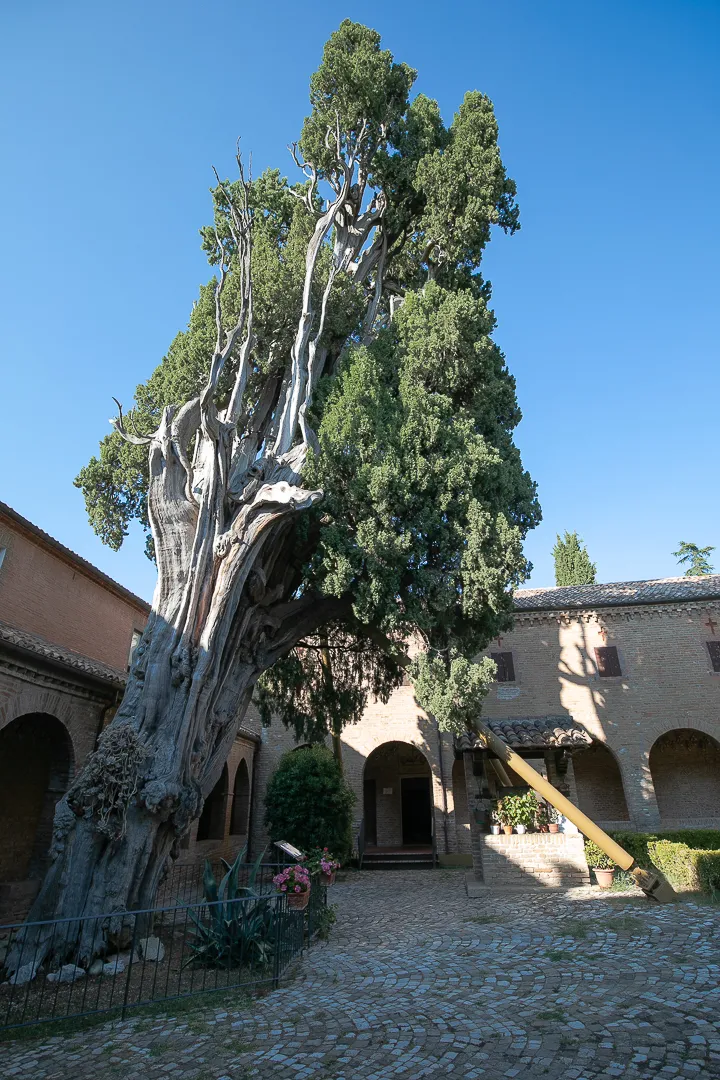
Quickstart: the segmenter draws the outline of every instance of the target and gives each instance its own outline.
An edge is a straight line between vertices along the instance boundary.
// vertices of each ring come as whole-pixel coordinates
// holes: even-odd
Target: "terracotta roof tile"
[[[713,599],[720,599],[720,575],[707,575],[703,576],[644,580],[591,585],[519,590],[514,593],[514,606],[516,611],[555,610],[661,603]]]
[[[592,738],[585,728],[570,716],[552,716],[511,718],[503,719],[484,717],[483,721],[492,731],[513,749],[521,749],[553,747],[579,747],[588,745],[592,742]],[[467,734],[455,738],[455,747],[461,751],[473,749],[481,744]]]
[[[127,681],[127,674],[101,662],[87,657],[50,642],[39,636],[0,622],[0,645],[4,644],[15,647],[34,654],[44,659],[56,662],[122,689]]]

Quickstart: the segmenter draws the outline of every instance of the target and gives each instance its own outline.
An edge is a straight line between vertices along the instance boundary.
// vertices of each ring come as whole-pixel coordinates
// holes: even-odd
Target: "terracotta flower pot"
[[[335,870],[330,873],[320,873],[320,884],[326,886],[330,886],[334,884],[336,875]]]
[[[503,825],[503,832],[507,835],[511,835],[513,830],[513,829],[512,825]]]
[[[607,889],[612,886],[614,875],[614,869],[607,869],[593,868],[596,878],[598,886],[603,889]]]
[[[549,833],[557,834],[559,831],[559,823],[555,822],[551,822],[548,826]]]
[[[310,891],[308,888],[305,892],[299,893],[289,892],[286,894],[288,907],[295,910],[302,910],[308,906]]]

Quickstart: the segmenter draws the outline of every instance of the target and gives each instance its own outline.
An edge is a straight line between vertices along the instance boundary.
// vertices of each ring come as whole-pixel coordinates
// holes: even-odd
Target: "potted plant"
[[[515,827],[518,834],[523,834],[534,824],[538,805],[534,791],[530,790],[522,794],[518,793],[506,795],[502,801],[507,811],[509,823]]]
[[[589,867],[594,871],[598,886],[603,889],[610,888],[612,884],[615,870],[615,864],[611,858],[597,845],[592,840],[585,839],[585,854]]]
[[[540,832],[548,832],[549,817],[548,804],[541,800],[538,803],[534,824],[536,829]]]
[[[561,819],[561,815],[557,808],[549,804],[547,810],[548,816],[548,828],[549,832],[554,834],[559,832],[559,828]]]
[[[330,852],[327,847],[321,852],[319,865],[320,881],[322,885],[329,886],[333,885],[335,881],[336,871],[340,868],[341,864]]]
[[[499,835],[502,824],[497,802],[496,802],[491,811],[491,833],[494,835]]]
[[[511,835],[513,830],[514,818],[514,813],[511,801],[510,803],[511,796],[508,796],[498,801],[495,813],[505,835]]]
[[[301,864],[295,864],[285,868],[272,879],[277,891],[286,895],[288,907],[298,910],[304,909],[308,904],[311,886],[309,868]]]

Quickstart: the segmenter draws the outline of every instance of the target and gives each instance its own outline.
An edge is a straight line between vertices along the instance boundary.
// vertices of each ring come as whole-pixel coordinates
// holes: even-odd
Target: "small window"
[[[710,657],[713,671],[720,672],[720,640],[715,641],[706,642]]]
[[[512,652],[495,652],[491,654],[491,659],[497,664],[497,669],[496,682],[515,682],[515,676]]]
[[[616,646],[594,648],[599,677],[620,677],[622,674]]]

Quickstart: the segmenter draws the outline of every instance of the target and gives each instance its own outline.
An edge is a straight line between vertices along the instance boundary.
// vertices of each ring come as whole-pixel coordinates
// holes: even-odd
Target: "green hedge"
[[[666,840],[658,840],[648,843],[648,851],[655,866],[662,872],[673,887],[681,890],[700,891],[711,894],[720,887],[720,850],[704,850],[690,847],[687,843],[673,842]]]
[[[658,869],[676,889],[705,892],[711,894],[720,887],[720,830],[696,829],[686,829],[652,834],[617,832],[611,834],[614,840],[629,852],[641,867]]]
[[[668,832],[660,832],[653,834],[618,832],[609,833],[613,839],[632,855],[638,864],[643,867],[650,868],[654,862],[647,845],[663,841],[682,844],[692,850],[715,851],[720,850],[720,830],[696,829],[686,829]]]

